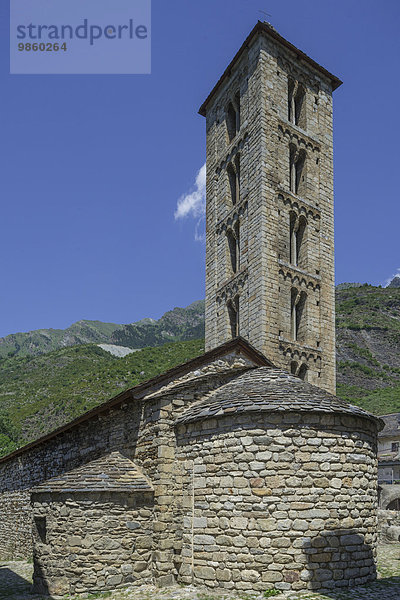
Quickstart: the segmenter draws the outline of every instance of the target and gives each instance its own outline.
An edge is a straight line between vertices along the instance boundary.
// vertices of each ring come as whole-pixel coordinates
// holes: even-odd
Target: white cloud
[[[176,220],[191,217],[196,219],[195,234],[195,240],[203,242],[205,241],[205,235],[203,231],[204,227],[206,202],[206,164],[204,164],[198,172],[193,186],[191,191],[181,196],[178,200],[174,216]]]
[[[394,274],[393,274],[388,278],[387,278],[383,284],[383,287],[387,287],[389,284],[396,276],[400,277],[400,266]]]

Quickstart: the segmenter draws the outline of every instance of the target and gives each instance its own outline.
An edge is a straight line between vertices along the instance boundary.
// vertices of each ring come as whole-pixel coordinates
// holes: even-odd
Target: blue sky
[[[204,296],[204,243],[197,241],[202,229],[196,230],[199,215],[176,219],[177,202],[184,194],[195,193],[201,205],[202,189],[201,176],[195,179],[205,159],[205,121],[196,111],[257,20],[264,19],[267,11],[271,23],[284,36],[345,82],[334,94],[335,140],[336,262],[337,282],[356,281],[381,284],[399,269],[399,157],[398,144],[400,83],[398,78],[400,6],[397,0],[338,0],[334,2],[278,0],[152,0],[152,75],[9,75],[8,6],[0,4],[0,150],[1,154],[0,335],[40,328],[63,328],[82,318],[124,323],[150,316],[155,318],[174,306],[184,306]]]

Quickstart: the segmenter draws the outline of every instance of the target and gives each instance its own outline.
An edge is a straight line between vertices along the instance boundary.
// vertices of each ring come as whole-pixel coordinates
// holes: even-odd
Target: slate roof
[[[67,472],[60,476],[52,478],[33,488],[32,493],[39,493],[97,492],[101,491],[116,492],[146,492],[153,491],[152,485],[131,460],[125,457],[118,452],[112,452],[112,453]]]
[[[358,407],[354,406],[319,388],[303,381],[278,368],[260,367],[246,372],[216,390],[205,399],[192,406],[176,420],[177,424],[197,421],[224,415],[252,412],[311,412],[352,415],[366,418],[377,421],[382,426],[378,418]]]
[[[400,413],[391,413],[393,414],[384,415],[380,417],[384,423],[384,427],[380,433],[378,437],[394,437],[396,436],[400,438]]]

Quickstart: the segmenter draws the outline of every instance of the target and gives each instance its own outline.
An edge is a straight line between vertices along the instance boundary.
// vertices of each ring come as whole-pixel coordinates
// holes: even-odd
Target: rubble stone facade
[[[63,429],[0,461],[0,538],[1,558],[30,555],[33,527],[34,584],[39,593],[59,594],[102,591],[145,581],[164,585],[179,582],[238,590],[261,590],[273,586],[280,591],[357,585],[375,579],[377,440],[378,419],[279,369],[240,339],[235,340],[155,380],[126,392]]]
[[[281,590],[317,589],[359,585],[375,578],[374,568],[376,535],[376,479],[374,427],[366,426],[364,419],[288,412],[283,414],[264,414],[254,423],[253,414],[194,422],[180,428],[178,438],[179,455],[192,461],[192,472],[187,471],[185,481],[189,490],[193,487],[193,518],[189,510],[183,521],[183,540],[181,578],[184,582],[240,590],[263,590],[273,586]],[[354,435],[349,435],[350,426]]]
[[[207,124],[206,351],[239,334],[281,367],[313,384],[335,393],[334,226],[333,185],[332,92],[341,82],[289,44],[269,24],[259,23],[200,110]]]

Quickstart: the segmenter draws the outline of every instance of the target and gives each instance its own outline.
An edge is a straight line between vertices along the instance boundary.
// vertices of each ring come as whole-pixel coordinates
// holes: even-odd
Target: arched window
[[[232,338],[238,337],[239,333],[239,297],[236,295],[233,299],[228,301],[227,306],[229,318],[231,332]]]
[[[295,342],[297,338],[297,310],[296,306],[298,294],[298,290],[294,288],[292,288],[291,293],[291,337]]]
[[[290,191],[296,194],[305,194],[305,168],[306,152],[303,150],[298,151],[294,144],[289,144],[289,185]]]
[[[292,375],[296,376],[298,364],[296,361],[292,361],[290,365],[290,371]]]
[[[296,94],[294,98],[294,112],[295,124],[300,127],[305,128],[305,91],[304,87],[300,84],[298,84]]]
[[[227,171],[229,182],[230,189],[231,199],[233,205],[236,204],[237,194],[237,180],[235,171],[232,164],[230,162],[227,167]]]
[[[290,167],[289,176],[290,181],[289,184],[289,188],[291,192],[296,193],[296,147],[292,144],[290,144],[289,149],[289,163]]]
[[[227,232],[227,236],[229,252],[231,267],[233,273],[236,273],[237,269],[237,248],[235,236],[231,230]]]
[[[227,129],[229,141],[232,141],[236,135],[237,131],[237,113],[231,101],[228,105],[226,112],[226,119]]]
[[[239,221],[237,221],[234,227],[234,234],[236,241],[236,270],[239,270],[240,266],[240,226]]]
[[[241,115],[240,96],[240,92],[239,91],[235,94],[235,98],[236,118],[236,128],[237,132],[239,132],[241,124]]]
[[[304,169],[306,154],[302,149],[298,154],[296,162],[296,168],[295,166],[296,171],[295,192],[297,194],[304,192],[304,183],[305,179],[303,171]]]
[[[303,269],[307,269],[307,256],[306,249],[307,251],[306,242],[306,234],[307,220],[303,215],[298,218],[297,229],[295,234],[296,242],[295,240],[296,248],[296,262],[295,264]]]
[[[240,154],[237,154],[234,162],[236,178],[236,198],[235,203],[238,203],[240,200]]]
[[[300,127],[305,128],[305,103],[306,95],[304,86],[295,81],[289,77],[288,80],[288,121]]]
[[[400,500],[398,497],[390,502],[386,508],[388,510],[392,510],[399,511],[400,509]]]
[[[299,218],[295,212],[291,211],[289,214],[289,260],[292,265],[301,267],[301,268],[305,269],[307,265],[306,246],[306,234],[307,220],[302,214]]]
[[[305,292],[299,292],[296,288],[292,288],[291,293],[291,336],[294,341],[305,341],[306,328],[305,317],[306,300],[307,296]]]
[[[240,92],[237,92],[234,97],[233,101],[229,102],[226,111],[226,120],[228,136],[230,143],[235,137],[240,129]]]
[[[295,82],[290,78],[288,78],[288,121],[294,123],[295,117],[295,105],[294,98]]]
[[[240,155],[238,154],[235,159],[233,163],[229,163],[227,167],[227,172],[229,183],[230,192],[232,204],[235,205],[240,199]]]
[[[298,372],[298,376],[301,380],[305,381],[306,379],[308,369],[306,364],[304,362],[300,367]]]
[[[297,236],[296,232],[297,228],[297,214],[291,211],[289,216],[290,222],[290,229],[289,252],[289,262],[294,265],[297,265]]]
[[[228,229],[226,235],[227,237],[230,261],[232,272],[235,273],[238,271],[240,264],[240,226],[238,221],[232,229]]]

